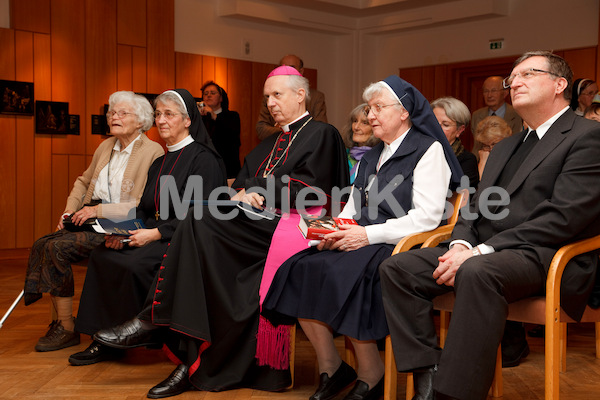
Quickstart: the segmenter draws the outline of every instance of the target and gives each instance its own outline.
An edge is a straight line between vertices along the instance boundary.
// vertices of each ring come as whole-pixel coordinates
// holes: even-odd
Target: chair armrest
[[[398,254],[398,253],[410,250],[412,248],[417,245],[422,244],[428,240],[432,235],[445,234],[452,231],[454,224],[450,225],[446,225],[442,226],[430,231],[412,234],[406,236],[399,241],[393,251],[392,255]]]
[[[423,242],[422,248],[434,247],[443,241],[449,239],[451,236],[452,231],[454,227],[454,224],[450,225],[447,225],[439,227],[434,232],[428,239]]]
[[[548,273],[546,285],[546,320],[549,321],[560,316],[560,290],[562,277],[565,268],[567,264],[573,257],[596,250],[600,248],[600,235],[594,237],[571,243],[560,248],[555,255],[552,260]]]

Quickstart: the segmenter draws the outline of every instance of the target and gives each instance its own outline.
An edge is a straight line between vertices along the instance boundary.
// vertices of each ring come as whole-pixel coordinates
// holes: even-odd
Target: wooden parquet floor
[[[0,330],[0,399],[69,400],[90,399],[113,399],[118,400],[145,399],[148,389],[165,378],[174,367],[160,350],[135,349],[130,351],[124,359],[87,366],[75,367],[67,363],[68,356],[87,347],[91,339],[84,335],[80,345],[54,352],[38,353],[33,349],[37,339],[45,333],[50,320],[48,297],[44,298],[36,303],[27,307],[21,302]],[[580,324],[570,326],[568,340],[568,371],[561,375],[561,400],[600,399],[600,359],[595,358],[593,325]],[[296,379],[294,388],[285,392],[275,393],[244,389],[216,393],[196,391],[187,392],[175,398],[182,400],[190,399],[205,400],[219,399],[256,400],[288,399],[293,400],[306,399],[314,392],[318,378],[314,353],[310,344],[300,331],[296,342]],[[504,399],[518,400],[533,399],[543,399],[543,339],[531,338],[531,354],[517,367],[504,370]],[[23,287],[26,259],[13,260],[0,260],[0,316],[4,314]],[[75,302],[77,306],[86,268],[75,266],[76,295]],[[402,373],[398,380],[398,399],[404,399],[405,379]],[[338,337],[338,349],[343,351],[343,341]]]

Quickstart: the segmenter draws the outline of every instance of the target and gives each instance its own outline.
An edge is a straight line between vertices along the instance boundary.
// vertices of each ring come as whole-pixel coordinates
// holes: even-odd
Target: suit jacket
[[[520,132],[523,128],[523,122],[521,118],[510,104],[506,104],[506,113],[505,111],[504,119],[511,128],[513,134]],[[489,115],[489,108],[486,106],[475,111],[472,116],[471,121],[471,131],[474,136],[479,122]]]
[[[326,107],[324,94],[316,89],[310,87],[310,98],[306,105],[306,109],[313,118],[315,120],[327,123]],[[263,99],[258,121],[256,125],[256,129],[257,135],[260,140],[263,140],[274,133],[280,132],[279,127],[275,127],[275,122],[270,113],[267,107],[265,98]]]
[[[459,218],[452,235],[452,239],[462,239],[474,245],[484,243],[491,246],[497,251],[508,249],[518,249],[533,252],[546,272],[555,253],[562,246],[570,242],[600,234],[600,124],[578,117],[569,109],[556,121],[533,149],[505,189],[510,196],[510,203],[490,209],[495,213],[509,212],[505,218],[493,220],[480,216],[480,198],[483,191],[494,185],[513,152],[524,137],[525,131],[503,140],[494,147],[487,162],[478,190],[470,205],[471,211],[479,215],[475,220]],[[598,255],[586,254],[574,259],[567,267],[562,281],[563,307],[575,320],[580,318],[594,285],[598,261]]]

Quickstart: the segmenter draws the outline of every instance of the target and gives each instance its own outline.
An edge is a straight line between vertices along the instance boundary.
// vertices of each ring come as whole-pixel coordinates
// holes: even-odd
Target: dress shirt
[[[93,191],[92,199],[102,200],[103,203],[120,203],[121,187],[124,173],[134,145],[136,141],[140,140],[141,135],[138,135],[125,149],[121,150],[121,144],[118,139],[115,143],[108,163],[100,172]]]
[[[451,172],[445,157],[442,145],[438,142],[434,142],[424,154],[415,167],[413,174],[413,183],[412,192],[414,208],[408,211],[405,215],[398,218],[390,218],[385,223],[369,225],[365,227],[368,240],[370,244],[384,243],[395,244],[408,234],[427,231],[436,228],[440,223],[445,207]],[[384,148],[389,147],[392,152],[389,156],[384,155],[385,150],[380,157],[381,166],[395,153],[408,131],[389,145],[385,144]],[[350,199],[338,217],[344,218],[352,218],[357,212],[351,191]]]
[[[541,140],[545,134],[556,120],[566,112],[569,108],[569,105],[560,111],[552,117],[539,126],[535,131],[537,135],[539,140]],[[476,246],[481,254],[490,254],[495,252],[494,247],[481,243]],[[472,249],[473,245],[463,240],[455,240],[450,243],[449,247],[451,249],[454,244],[464,244],[467,248]],[[531,126],[528,131],[523,140],[524,142],[532,131]]]

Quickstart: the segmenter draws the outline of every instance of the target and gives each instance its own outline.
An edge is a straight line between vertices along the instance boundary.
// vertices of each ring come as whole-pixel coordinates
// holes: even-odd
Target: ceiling
[[[313,11],[328,13],[355,18],[379,16],[387,15],[392,13],[447,3],[455,2],[457,0],[304,0],[300,1],[296,0],[265,0],[266,2],[284,5],[292,6]]]
[[[435,26],[459,23],[471,20],[481,20],[509,16],[509,0],[218,0],[218,16],[239,19],[266,24],[298,28],[304,30],[326,32],[331,34],[344,35],[359,32],[370,34],[381,34],[420,29]]]

